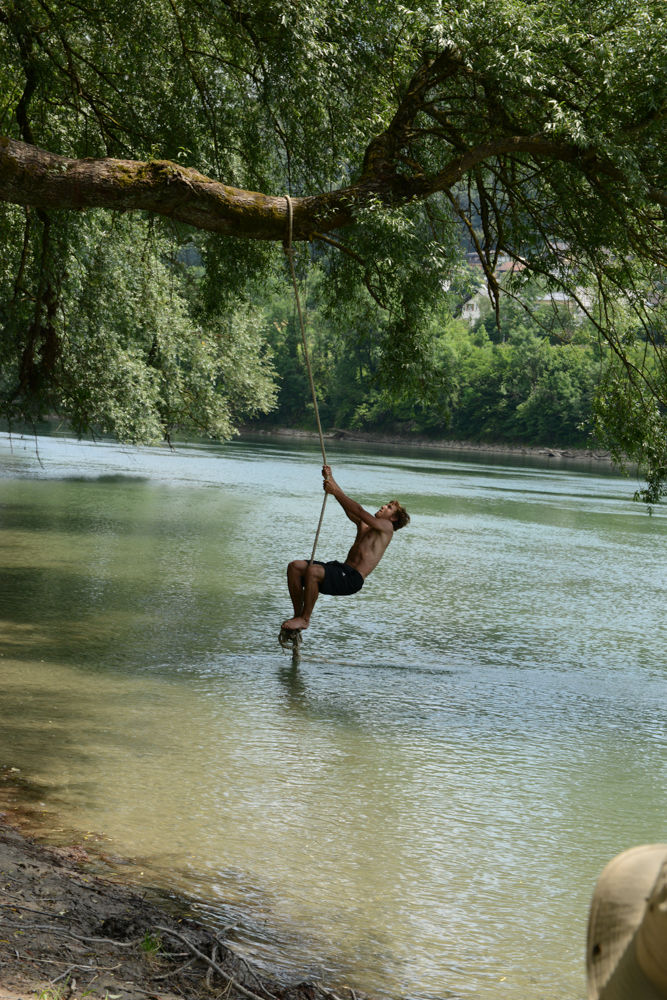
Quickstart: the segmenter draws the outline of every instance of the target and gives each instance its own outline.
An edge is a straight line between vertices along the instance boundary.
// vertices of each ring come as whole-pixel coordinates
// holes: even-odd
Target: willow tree
[[[0,131],[0,197],[7,205],[2,223],[9,252],[5,267],[5,407],[20,413],[36,396],[67,415],[72,393],[87,396],[86,370],[74,374],[68,315],[59,304],[69,277],[58,269],[67,245],[78,262],[83,219],[136,211],[153,228],[163,219],[171,240],[196,242],[204,256],[208,304],[223,298],[229,312],[242,310],[246,286],[274,268],[287,232],[287,193],[293,200],[293,241],[309,245],[327,279],[324,285],[341,310],[383,311],[379,322],[386,383],[418,394],[434,389],[422,317],[459,266],[462,229],[481,259],[492,299],[497,303],[496,258],[503,253],[518,263],[509,294],[537,275],[550,288],[569,291],[592,322],[610,358],[597,409],[598,431],[615,453],[641,462],[657,497],[665,480],[667,381],[664,352],[664,228],[667,197],[664,156],[667,51],[662,0],[425,0],[415,10],[393,0],[299,0],[287,5],[265,0],[109,0],[0,0]],[[127,330],[123,349],[131,353],[137,380],[152,379],[161,362],[154,338]]]

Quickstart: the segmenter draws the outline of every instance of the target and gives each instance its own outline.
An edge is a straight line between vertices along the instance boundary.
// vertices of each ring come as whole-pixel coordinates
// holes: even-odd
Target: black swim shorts
[[[364,578],[358,570],[346,564],[338,561],[322,562],[315,560],[316,564],[323,566],[325,570],[325,577],[319,584],[319,593],[336,596],[346,596],[360,591],[364,583]]]

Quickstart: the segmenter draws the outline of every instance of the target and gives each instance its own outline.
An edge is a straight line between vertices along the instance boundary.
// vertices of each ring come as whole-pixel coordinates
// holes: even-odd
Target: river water
[[[607,859],[631,844],[667,840],[667,558],[667,510],[648,513],[630,500],[635,483],[601,471],[421,452],[330,446],[329,460],[343,489],[372,509],[396,495],[408,506],[413,523],[398,534],[362,593],[350,599],[321,598],[305,639],[302,663],[296,671],[276,642],[280,622],[290,611],[283,570],[290,557],[309,556],[322,498],[319,451],[309,443],[236,441],[224,446],[135,449],[49,438],[12,440],[0,436],[0,700],[0,764],[11,769],[57,839],[77,835],[127,863],[131,877],[173,885],[198,897],[211,915],[233,925],[238,949],[292,977],[312,976],[390,997],[567,1000],[584,997],[585,919],[592,885]],[[330,499],[318,548],[322,558],[343,558],[354,529]]]

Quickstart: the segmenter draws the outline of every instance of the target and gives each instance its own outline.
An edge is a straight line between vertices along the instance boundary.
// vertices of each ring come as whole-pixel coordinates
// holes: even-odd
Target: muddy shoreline
[[[156,887],[131,884],[109,871],[100,875],[104,862],[81,845],[47,847],[29,834],[19,811],[0,813],[0,1000],[69,1000],[76,997],[106,1000],[174,1000],[185,997],[191,1000],[225,996],[247,1000],[347,1000],[350,990],[338,996],[314,980],[288,984],[248,961],[234,947],[234,927],[204,923],[188,898]]]

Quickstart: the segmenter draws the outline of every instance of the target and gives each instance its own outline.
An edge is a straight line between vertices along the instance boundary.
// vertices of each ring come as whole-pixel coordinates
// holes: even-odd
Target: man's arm
[[[335,497],[345,512],[349,519],[358,525],[362,523],[381,531],[393,531],[392,523],[386,520],[377,518],[363,507],[356,501],[346,495],[333,478],[330,466],[324,465],[322,471],[324,481],[323,485],[325,492]]]

